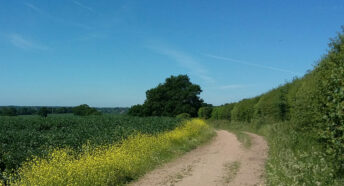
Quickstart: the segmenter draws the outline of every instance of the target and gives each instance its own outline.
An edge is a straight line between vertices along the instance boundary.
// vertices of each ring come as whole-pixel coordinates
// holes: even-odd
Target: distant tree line
[[[49,114],[58,114],[75,113],[75,107],[51,107],[31,106],[0,106],[0,116],[7,116],[28,115],[40,115],[44,117],[45,117]],[[102,113],[117,114],[124,114],[128,112],[128,108],[124,107],[116,107],[112,108],[95,108],[95,111],[96,110]],[[92,112],[88,110],[88,114],[89,113],[95,113],[94,109]]]
[[[48,110],[46,112],[49,114],[55,113],[56,114],[68,113],[72,113],[72,107],[49,107],[31,106],[24,107],[20,106],[1,106],[0,109],[0,115],[7,116],[26,115],[32,115],[39,114],[40,109],[44,108],[44,109]]]

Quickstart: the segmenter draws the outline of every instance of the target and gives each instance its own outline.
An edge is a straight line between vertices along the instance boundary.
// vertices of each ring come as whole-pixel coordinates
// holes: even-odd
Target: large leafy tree
[[[198,109],[202,106],[203,102],[199,95],[202,91],[199,85],[191,83],[189,77],[186,75],[179,75],[177,76],[172,76],[166,79],[164,83],[160,84],[156,87],[147,91],[146,94],[146,99],[143,105],[136,105],[132,107],[129,111],[129,115],[144,116],[175,116],[182,113],[187,113],[193,116],[197,116]]]

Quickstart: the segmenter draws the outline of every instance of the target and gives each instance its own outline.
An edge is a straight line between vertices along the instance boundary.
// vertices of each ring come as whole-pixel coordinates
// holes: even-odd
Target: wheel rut
[[[264,185],[264,167],[267,156],[268,147],[266,142],[263,137],[251,133],[247,133],[251,139],[251,148],[246,148],[239,142],[234,134],[224,130],[218,130],[215,138],[209,143],[199,147],[187,153],[181,157],[158,168],[148,173],[138,180],[130,185],[137,186],[150,186],[171,185],[190,186],[194,185],[199,186],[220,185],[231,185],[235,186],[246,185]]]

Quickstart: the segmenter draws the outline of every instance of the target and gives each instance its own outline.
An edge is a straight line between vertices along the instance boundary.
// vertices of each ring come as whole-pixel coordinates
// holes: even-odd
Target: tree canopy
[[[100,115],[101,113],[94,108],[89,107],[87,104],[83,104],[73,108],[73,111],[74,115],[84,116],[93,115]]]
[[[202,106],[203,102],[199,95],[202,91],[199,85],[191,83],[189,77],[186,75],[179,75],[177,76],[172,76],[166,79],[164,83],[160,84],[156,87],[151,89],[146,92],[146,99],[143,105],[134,105],[129,111],[129,115],[140,116],[168,116],[172,117],[182,113],[187,113],[193,116],[197,116],[198,109]]]

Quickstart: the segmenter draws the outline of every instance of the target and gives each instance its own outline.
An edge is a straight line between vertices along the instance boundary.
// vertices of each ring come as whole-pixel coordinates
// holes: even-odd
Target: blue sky
[[[184,1],[138,0],[63,0],[55,1],[37,0],[17,1],[0,0],[0,105],[43,105],[72,106],[84,103],[94,106],[127,106],[143,103],[146,90],[154,87],[171,75],[188,74],[192,82],[200,85],[203,90],[201,97],[208,103],[218,105],[258,95],[296,77],[300,77],[316,63],[327,51],[329,38],[334,37],[344,23],[344,0],[225,0],[221,1],[191,0]]]

